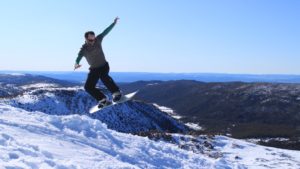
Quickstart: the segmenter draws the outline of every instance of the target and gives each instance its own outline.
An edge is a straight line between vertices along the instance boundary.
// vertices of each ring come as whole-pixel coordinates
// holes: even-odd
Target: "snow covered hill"
[[[91,115],[88,112],[91,107],[97,103],[80,87],[58,87],[58,85],[50,84],[45,85],[41,84],[36,84],[34,85],[21,86],[24,90],[21,94],[13,98],[3,99],[0,102],[4,102],[7,104],[24,109],[28,111],[39,111],[53,115],[84,114],[96,119],[98,119],[105,123],[110,128],[122,132],[132,133],[143,132],[153,130],[173,132],[187,132],[189,128],[171,117],[166,113],[157,108],[156,106],[139,101],[131,101],[107,108],[98,113]]]
[[[40,76],[24,74],[12,75],[8,74],[0,75],[0,94],[1,102],[30,111],[39,111],[53,115],[84,114],[96,119],[98,119],[107,124],[109,128],[122,132],[133,133],[155,130],[159,131],[178,132],[188,132],[188,127],[180,123],[175,119],[171,117],[166,113],[162,111],[154,105],[145,103],[140,101],[133,101],[117,105],[106,109],[98,113],[91,115],[88,112],[93,105],[97,104],[93,98],[92,98],[84,91],[82,86],[76,86],[76,84]]]
[[[0,168],[57,168],[61,169],[68,168],[163,168],[196,168],[194,169],[209,168],[276,168],[293,169],[300,168],[300,155],[299,151],[285,150],[265,147],[250,143],[222,136],[217,136],[213,138],[214,150],[221,155],[217,158],[213,158],[208,155],[194,152],[178,148],[178,146],[162,141],[154,141],[147,138],[119,132],[108,129],[106,125],[97,120],[84,115],[63,115],[65,116],[49,115],[38,111],[30,112],[1,103],[0,104]]]
[[[14,97],[21,94],[25,91],[31,89],[29,88],[34,88],[41,87],[39,88],[51,87],[49,86],[54,87],[54,86],[59,87],[68,87],[76,85],[77,83],[54,79],[47,77],[36,75],[26,74],[15,73],[11,74],[0,74],[0,98]]]

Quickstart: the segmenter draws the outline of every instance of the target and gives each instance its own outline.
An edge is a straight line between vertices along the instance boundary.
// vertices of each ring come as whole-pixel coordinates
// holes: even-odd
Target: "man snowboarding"
[[[113,104],[100,90],[96,88],[96,85],[99,79],[100,79],[107,88],[112,94],[113,98],[113,102],[118,102],[122,98],[122,94],[119,88],[114,81],[109,75],[109,64],[106,60],[103,52],[101,43],[103,39],[112,29],[116,24],[119,18],[116,16],[113,23],[108,27],[100,34],[96,36],[93,31],[89,31],[84,34],[85,40],[85,44],[83,44],[78,54],[74,68],[74,71],[82,66],[79,64],[82,57],[85,57],[87,61],[90,66],[88,76],[84,87],[87,92],[99,102],[98,108],[102,108],[106,106]]]

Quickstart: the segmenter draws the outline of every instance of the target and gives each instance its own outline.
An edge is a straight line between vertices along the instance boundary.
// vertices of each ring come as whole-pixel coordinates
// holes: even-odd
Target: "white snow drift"
[[[39,168],[153,168],[266,168],[270,167],[291,169],[300,167],[300,152],[266,147],[222,136],[216,136],[214,142],[216,149],[223,155],[219,159],[211,158],[204,154],[196,154],[190,151],[181,149],[174,145],[160,141],[156,142],[143,137],[117,132],[109,129],[102,123],[98,120],[92,119],[86,116],[73,115],[63,116],[48,115],[40,112],[30,112],[0,103],[0,168],[4,167]]]

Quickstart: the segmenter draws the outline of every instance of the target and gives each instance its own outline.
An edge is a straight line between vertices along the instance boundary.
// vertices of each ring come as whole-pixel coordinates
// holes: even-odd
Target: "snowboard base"
[[[102,108],[98,108],[98,104],[92,107],[89,111],[90,114],[96,113],[97,112],[108,107],[114,106],[114,105],[128,101],[132,99],[136,94],[137,93],[139,92],[137,91],[133,92],[122,96],[122,98],[117,102],[112,102],[112,104],[104,107]]]

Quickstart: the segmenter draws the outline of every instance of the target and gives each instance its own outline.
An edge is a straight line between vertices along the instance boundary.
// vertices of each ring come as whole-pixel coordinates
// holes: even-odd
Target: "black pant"
[[[96,85],[99,79],[100,78],[103,83],[111,93],[113,93],[119,91],[120,91],[118,86],[117,86],[113,80],[109,75],[109,65],[107,62],[104,66],[97,68],[90,68],[90,72],[89,73],[84,87],[87,92],[98,101],[101,100],[106,97],[100,90],[96,88]]]

